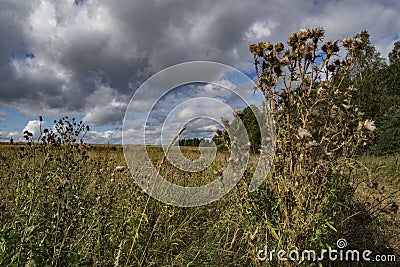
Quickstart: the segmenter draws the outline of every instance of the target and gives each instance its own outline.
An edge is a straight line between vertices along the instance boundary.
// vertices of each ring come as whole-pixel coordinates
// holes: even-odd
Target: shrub
[[[351,69],[353,59],[361,44],[361,40],[348,38],[343,40],[340,47],[338,40],[323,41],[324,29],[308,29],[289,35],[287,50],[282,42],[275,45],[265,42],[250,45],[250,51],[254,56],[254,61],[258,82],[257,89],[261,91],[274,119],[276,130],[276,151],[267,191],[258,194],[256,198],[260,205],[265,208],[261,223],[268,229],[267,238],[269,248],[288,250],[295,249],[320,249],[326,246],[331,232],[336,230],[342,209],[350,200],[354,191],[351,185],[351,171],[357,164],[357,156],[359,151],[367,146],[375,127],[372,121],[362,121],[358,108],[352,105],[352,97],[357,89],[352,86],[344,87],[342,82]],[[339,56],[339,50],[344,48],[344,55]]]

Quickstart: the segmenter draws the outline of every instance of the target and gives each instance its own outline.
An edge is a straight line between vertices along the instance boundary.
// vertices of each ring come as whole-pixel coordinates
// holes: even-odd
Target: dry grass
[[[125,164],[121,146],[94,145],[87,149],[87,160],[82,160],[82,155],[76,154],[76,160],[67,159],[58,151],[40,151],[39,146],[35,149],[26,145],[0,145],[2,158],[0,164],[0,266],[15,266],[29,264],[41,266],[47,265],[68,266],[88,265],[99,266],[200,266],[266,266],[265,262],[258,262],[256,252],[265,245],[267,229],[265,214],[274,212],[274,207],[265,198],[268,194],[268,188],[265,184],[256,192],[249,194],[247,188],[253,166],[249,166],[245,179],[225,197],[209,205],[193,208],[180,208],[166,205],[150,198],[135,247],[128,262],[128,255],[147,196],[136,184],[128,171],[116,172],[115,167]],[[399,213],[384,205],[382,209],[388,212],[379,211],[372,217],[363,216],[352,222],[359,226],[369,224],[368,234],[373,236],[375,248],[387,240],[386,250],[399,254]],[[360,186],[360,204],[363,196],[385,197],[399,186],[399,169],[394,157],[386,158],[364,157],[363,162],[371,169],[372,175],[379,183],[379,190]],[[176,183],[199,184],[196,180],[201,178],[201,174],[196,174],[185,181],[179,170],[174,171],[169,166],[163,170],[174,175]],[[354,232],[348,226],[342,229],[353,235],[347,239],[357,246],[369,241],[364,232]],[[148,149],[153,158],[161,158],[161,148],[153,147]],[[226,153],[218,153],[216,169],[229,157]],[[195,148],[184,148],[184,153],[195,157],[199,154]],[[206,181],[215,178],[214,170],[202,174]],[[72,161],[76,165],[72,172],[69,165]],[[257,162],[256,156],[252,156],[251,163]],[[398,194],[394,201],[399,204]],[[332,231],[332,239],[336,238]]]

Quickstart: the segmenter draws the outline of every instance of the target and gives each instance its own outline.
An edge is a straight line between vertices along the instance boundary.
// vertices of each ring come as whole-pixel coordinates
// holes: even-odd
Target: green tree
[[[261,146],[261,136],[260,127],[257,120],[256,116],[253,112],[253,109],[256,113],[260,109],[254,105],[252,105],[247,107],[242,110],[236,110],[237,116],[233,121],[228,124],[231,125],[237,120],[241,120],[247,132],[250,145],[250,153],[258,153]],[[226,130],[222,131],[217,129],[215,136],[213,138],[214,143],[222,150],[224,146],[229,145],[229,136]]]
[[[227,130],[223,129],[225,130],[217,130],[212,140],[215,144],[217,147],[218,151],[224,151],[228,150],[228,145],[229,147],[230,141],[229,136]]]
[[[253,110],[257,111],[258,109],[256,106],[252,105],[251,107],[247,107],[240,112],[239,117],[242,121],[246,129],[250,143],[250,151],[253,153],[257,153],[261,146],[261,136],[260,127],[258,124],[257,118],[253,112]]]
[[[386,64],[385,60],[376,49],[370,40],[370,35],[366,30],[353,37],[361,41],[360,49],[355,53],[350,74],[343,83],[344,88],[352,84],[357,88],[357,92],[354,96],[351,104],[357,106],[363,114],[364,119],[369,119],[374,121],[377,127],[374,139],[374,145],[370,151],[376,154],[387,154],[400,152],[399,127],[400,122],[399,119],[400,83],[398,75],[400,68],[400,42],[396,42],[393,49],[389,54],[389,59],[390,65]]]
[[[390,65],[384,67],[384,68],[377,72],[378,86],[376,90],[379,91],[380,96],[379,98],[379,109],[377,109],[375,117],[372,117],[376,120],[378,128],[375,139],[375,145],[372,150],[377,154],[383,154],[400,153],[400,103],[400,82],[399,78],[400,68],[400,42],[396,42],[393,49],[389,54]]]
[[[400,62],[400,41],[399,41],[395,43],[394,46],[393,50],[389,53],[389,60],[391,65],[395,64]]]
[[[380,77],[381,71],[386,67],[385,60],[384,60],[371,42],[369,33],[366,31],[362,31],[361,33],[356,35],[354,38],[361,40],[361,48],[355,53],[351,71],[345,84],[345,86],[352,84],[356,87],[358,91],[354,97],[354,104],[358,106],[364,114],[365,119],[369,119],[378,120],[377,111],[380,110],[380,106],[382,102],[381,94],[379,85],[380,83]]]

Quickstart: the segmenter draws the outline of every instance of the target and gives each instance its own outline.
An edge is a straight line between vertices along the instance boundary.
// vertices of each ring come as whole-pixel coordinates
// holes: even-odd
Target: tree
[[[230,139],[228,133],[226,129],[222,130],[217,130],[216,133],[212,139],[212,140],[215,144],[217,147],[218,151],[227,151],[229,147],[230,143]]]
[[[256,106],[252,105],[252,107],[247,107],[239,114],[239,118],[242,120],[248,134],[249,139],[250,143],[250,151],[253,153],[257,153],[261,146],[261,136],[260,127],[258,124],[257,118],[253,112],[253,110],[257,111],[258,109]]]
[[[399,41],[395,43],[394,46],[393,50],[389,53],[389,57],[390,65],[397,64],[395,63],[400,63],[400,43]]]
[[[382,57],[370,41],[370,37],[367,31],[364,31],[354,37],[360,40],[362,44],[359,51],[355,55],[350,74],[345,80],[343,84],[344,88],[352,84],[357,88],[357,92],[353,98],[352,104],[357,106],[363,114],[364,119],[369,119],[375,122],[377,128],[374,139],[374,145],[369,151],[376,154],[387,154],[400,152],[400,141],[398,137],[399,121],[399,109],[400,81],[398,75],[400,71],[400,42],[396,42],[393,49],[389,54],[390,65],[387,65]]]
[[[380,110],[380,106],[382,102],[380,89],[379,85],[380,81],[380,71],[386,67],[385,61],[380,54],[375,48],[371,42],[369,33],[363,30],[360,34],[356,34],[354,38],[361,41],[360,49],[355,53],[350,72],[344,84],[346,86],[353,84],[357,90],[357,92],[354,97],[354,105],[357,105],[364,114],[364,118],[369,119],[377,120],[377,111]]]
[[[179,139],[178,144],[180,146],[189,146],[198,147],[203,141],[203,145],[207,146],[211,145],[209,141],[207,139],[203,139],[205,138],[200,139],[196,137],[197,138],[184,139],[186,138]]]
[[[374,118],[376,120],[378,128],[376,133],[375,144],[372,151],[377,154],[383,154],[400,153],[400,147],[400,82],[399,76],[400,70],[400,42],[396,42],[393,49],[389,54],[390,65],[386,66],[375,74],[377,75],[379,81],[376,90],[380,93],[379,102],[379,107],[376,111]]]
[[[247,107],[242,110],[236,110],[237,117],[233,121],[228,123],[230,125],[237,122],[237,120],[241,120],[247,132],[248,137],[250,144],[250,153],[258,153],[261,146],[261,136],[260,127],[258,123],[257,118],[253,111],[259,111],[259,108],[253,105]],[[227,150],[230,143],[228,132],[224,129],[223,131],[217,130],[213,138],[214,142],[220,150]]]

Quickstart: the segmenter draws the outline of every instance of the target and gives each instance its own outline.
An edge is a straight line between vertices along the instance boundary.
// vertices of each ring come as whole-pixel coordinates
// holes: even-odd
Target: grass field
[[[234,189],[221,199],[208,205],[192,208],[182,208],[167,205],[151,198],[137,185],[126,167],[122,147],[113,145],[73,146],[61,146],[56,149],[38,145],[30,146],[23,144],[1,144],[0,149],[0,266],[267,266],[267,262],[260,262],[256,257],[258,250],[263,248],[267,241],[265,215],[268,211],[263,203],[268,191],[267,182],[254,193],[249,193],[247,189],[257,158],[253,155],[244,177]],[[333,246],[336,238],[345,237],[352,248],[369,249],[377,253],[394,254],[400,261],[400,220],[399,209],[400,167],[399,156],[378,157],[365,156],[360,159],[368,170],[361,167],[357,172],[359,183],[353,185],[356,190],[354,203],[348,203],[350,214],[345,221],[334,223],[331,237]],[[216,159],[208,170],[198,173],[185,173],[167,164],[161,168],[161,173],[181,185],[194,186],[204,184],[217,178],[230,154],[218,152]],[[159,163],[163,155],[160,147],[149,147],[148,151],[155,164]],[[188,158],[196,159],[200,156],[197,148],[183,148],[183,152]],[[124,170],[116,170],[116,166],[125,166]]]

